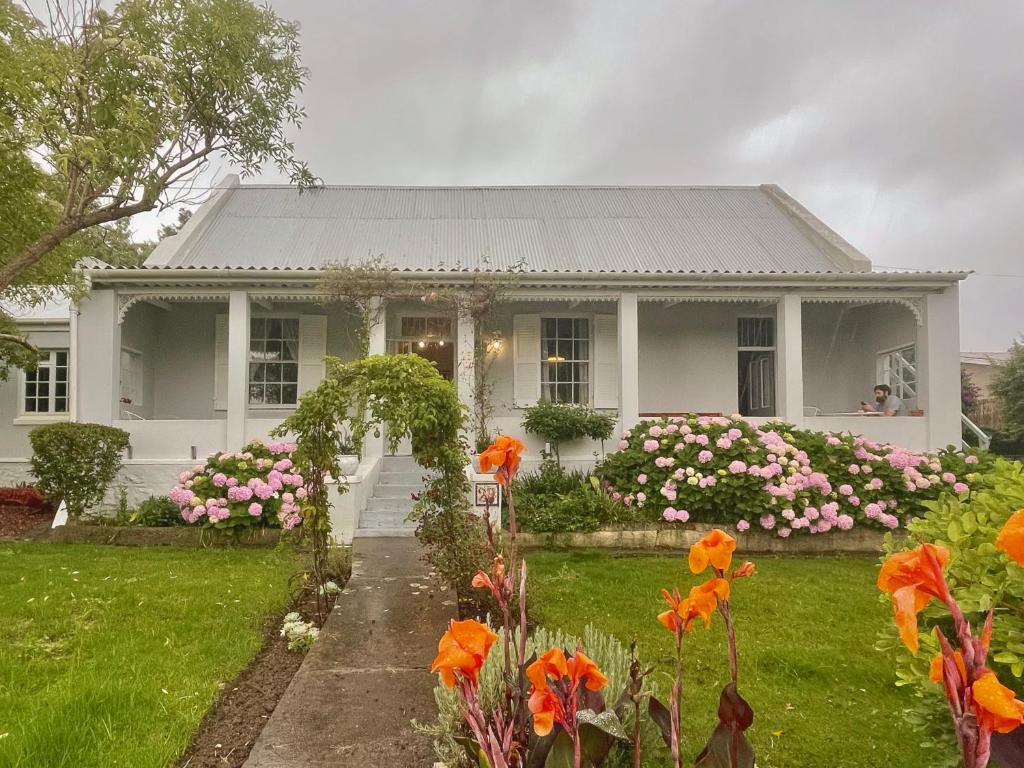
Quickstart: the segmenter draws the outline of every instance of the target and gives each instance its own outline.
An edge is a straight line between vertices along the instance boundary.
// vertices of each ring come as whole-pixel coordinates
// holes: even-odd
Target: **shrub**
[[[56,505],[62,501],[66,502],[69,517],[76,519],[87,509],[100,503],[122,465],[122,455],[129,445],[129,436],[126,431],[110,426],[86,423],[60,423],[35,428],[29,433],[33,451],[31,465],[39,491]]]
[[[991,390],[999,403],[1004,419],[1004,430],[1008,438],[1018,440],[1024,437],[1024,344],[1016,340],[1009,351],[1009,358],[1004,362],[996,365]]]
[[[1019,463],[999,459],[988,475],[986,488],[966,498],[947,493],[934,501],[924,502],[926,515],[911,522],[907,539],[899,542],[887,536],[886,549],[888,553],[928,543],[941,544],[949,549],[951,556],[947,574],[952,593],[973,625],[980,627],[988,610],[994,607],[995,617],[989,665],[1004,684],[1012,687],[1020,696],[1024,691],[1024,568],[1013,563],[994,546],[996,535],[1013,512],[1024,506],[1024,471]],[[937,625],[950,634],[949,614],[937,600],[919,616],[921,650],[914,656],[903,647],[893,626],[886,627],[878,643],[879,649],[897,656],[897,685],[908,687],[915,699],[904,713],[908,723],[918,730],[927,744],[940,743],[949,745],[950,766],[956,765],[957,748],[950,728],[941,687],[928,680],[929,660],[940,651],[932,630]]]
[[[595,480],[582,471],[561,469],[554,461],[548,460],[543,462],[537,471],[519,476],[513,484],[513,493],[516,505],[517,519],[520,530],[532,532],[587,532],[637,520],[639,510],[623,506],[601,491]]]
[[[168,498],[161,496],[151,496],[141,502],[129,515],[128,522],[132,525],[148,527],[169,527],[181,525],[186,522],[182,517],[180,507]]]
[[[542,401],[526,409],[523,427],[527,433],[540,436],[552,445],[556,458],[560,464],[559,446],[562,442],[587,438],[603,441],[611,437],[614,427],[614,421],[612,417],[581,405],[564,404],[547,401]]]
[[[785,423],[771,423],[758,428],[739,418],[693,416],[642,422],[623,435],[618,452],[607,456],[594,471],[608,493],[626,506],[642,507],[669,521],[735,522],[740,532],[756,526],[786,538],[793,533],[822,533],[831,530],[848,530],[858,523],[891,529],[924,512],[923,502],[937,498],[944,489],[967,494],[993,459],[987,454],[946,451],[935,454],[920,454],[846,434],[829,434],[795,429]]]
[[[6,487],[0,488],[0,506],[11,506],[24,507],[36,510],[42,510],[46,505],[46,500],[38,490],[31,486],[20,486],[16,487]]]
[[[304,478],[295,472],[291,456],[297,448],[294,443],[277,442],[267,444],[255,439],[237,453],[217,453],[210,456],[205,465],[200,465],[179,475],[179,484],[167,495],[178,507],[182,518],[189,523],[201,522],[203,526],[217,529],[271,527],[293,528],[301,522],[300,509],[307,495]]]

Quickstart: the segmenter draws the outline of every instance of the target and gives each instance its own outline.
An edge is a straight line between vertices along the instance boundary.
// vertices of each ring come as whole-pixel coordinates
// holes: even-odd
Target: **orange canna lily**
[[[909,650],[916,653],[919,647],[917,615],[936,597],[946,602],[948,591],[943,572],[950,559],[949,551],[940,545],[924,544],[915,549],[893,554],[883,564],[879,574],[877,584],[880,589],[892,595],[895,622],[900,632],[901,640]]]
[[[736,540],[730,535],[719,529],[714,529],[689,549],[689,567],[693,573],[700,573],[705,570],[709,563],[718,571],[724,571],[729,568],[736,545]]]
[[[662,589],[661,592],[664,598],[670,607],[670,610],[662,612],[657,616],[657,620],[669,630],[674,633],[677,629],[682,628],[682,624],[679,611],[680,606],[682,602],[678,589],[674,589],[671,594],[668,590]]]
[[[730,586],[728,581],[722,578],[714,578],[691,589],[686,599],[681,602],[678,612],[685,631],[689,632],[697,618],[703,619],[705,628],[710,627],[713,614],[717,610],[719,600],[727,600],[730,592]]]
[[[451,688],[455,686],[457,681],[456,673],[475,684],[478,678],[479,671],[498,636],[485,625],[471,619],[463,621],[450,620],[448,629],[438,643],[438,653],[433,662],[431,672],[438,672],[445,686]]]
[[[525,671],[531,685],[528,707],[533,715],[533,727],[538,736],[548,735],[556,722],[569,729],[569,715],[575,718],[575,710],[567,714],[565,710],[565,701],[575,708],[576,693],[581,683],[587,690],[596,691],[607,685],[608,681],[595,662],[578,649],[574,655],[567,658],[561,648],[553,647],[539,656]]]
[[[756,568],[753,562],[747,561],[739,568],[733,571],[731,578],[733,579],[751,577],[756,574]]]
[[[1016,699],[1014,691],[1002,685],[994,673],[987,670],[973,683],[972,691],[979,726],[992,732],[1009,733],[1024,723],[1024,702]]]
[[[943,683],[943,664],[944,658],[941,653],[933,657],[930,663],[929,674],[929,678],[932,682]],[[956,666],[960,673],[962,681],[966,682],[967,678],[967,671],[963,656],[960,650],[954,651],[954,659]]]
[[[525,450],[525,445],[517,439],[503,435],[497,438],[479,457],[481,472],[488,472],[492,469],[498,469],[496,479],[500,484],[505,485],[513,478],[519,469],[521,453]]]
[[[539,656],[536,661],[527,667],[526,675],[536,690],[548,687],[548,676],[557,681],[568,676],[569,672],[567,660],[561,648],[553,647]]]
[[[1012,559],[1019,564],[1024,565],[1024,508],[1013,513],[1000,531],[995,541],[996,547],[1004,552]]]
[[[607,677],[601,672],[596,663],[579,650],[567,661],[569,677],[573,682],[582,681],[587,689],[591,691],[598,691],[608,683]]]
[[[528,707],[533,716],[532,720],[535,733],[542,737],[548,735],[553,728],[555,721],[563,719],[560,702],[555,694],[547,687],[536,689],[530,694],[528,701]]]

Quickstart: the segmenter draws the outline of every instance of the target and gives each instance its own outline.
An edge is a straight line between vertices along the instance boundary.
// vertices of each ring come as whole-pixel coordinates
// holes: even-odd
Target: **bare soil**
[[[47,508],[40,510],[28,507],[0,505],[0,539],[10,539],[31,538],[41,535],[48,530],[53,521],[54,513],[51,509]]]

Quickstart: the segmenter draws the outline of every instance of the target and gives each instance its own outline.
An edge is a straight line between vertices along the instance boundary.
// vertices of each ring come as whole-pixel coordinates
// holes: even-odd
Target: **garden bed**
[[[22,506],[0,504],[0,539],[11,538],[31,538],[41,534],[48,530],[55,514],[48,508],[41,509]]]
[[[567,549],[605,549],[647,551],[671,550],[684,551],[715,527],[722,527],[707,523],[691,523],[686,525],[654,526],[644,529],[622,530],[605,530],[592,532],[518,533],[519,544],[526,548]],[[801,555],[816,554],[880,554],[885,533],[875,529],[864,529],[796,537],[784,539],[763,532],[732,533],[737,540],[739,550],[746,553],[767,553]]]
[[[262,529],[236,536],[191,526],[150,527],[96,524],[71,523],[41,532],[39,540],[67,543],[82,543],[127,546],[224,547],[234,546],[249,547],[276,547],[280,540],[281,531],[277,529]]]

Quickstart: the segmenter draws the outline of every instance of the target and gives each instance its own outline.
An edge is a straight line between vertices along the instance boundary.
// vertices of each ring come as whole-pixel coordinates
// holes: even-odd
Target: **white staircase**
[[[355,537],[410,537],[414,535],[416,523],[406,520],[414,505],[412,495],[424,490],[423,477],[427,472],[408,456],[385,456],[376,486],[366,508],[360,515],[358,528],[355,532]]]

